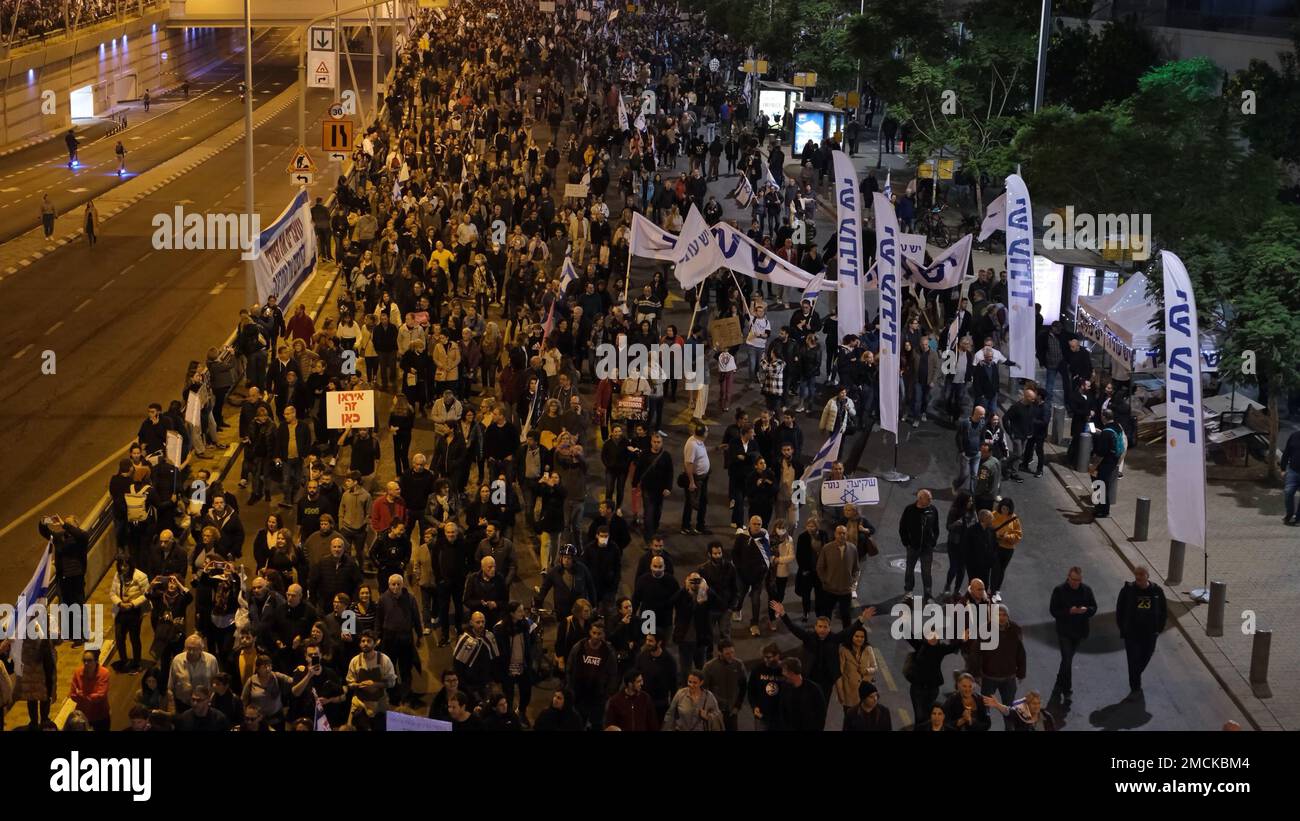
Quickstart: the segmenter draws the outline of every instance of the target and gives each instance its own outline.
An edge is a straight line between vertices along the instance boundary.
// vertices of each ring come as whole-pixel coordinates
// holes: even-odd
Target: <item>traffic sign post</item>
[[[337,83],[337,52],[311,50],[308,54],[308,65],[309,83],[312,88],[323,88],[334,89]]]
[[[290,174],[290,180],[291,184],[306,186],[312,185],[314,178],[314,174],[310,172],[295,172]]]
[[[333,27],[325,26],[312,26],[309,35],[309,49],[312,51],[336,51],[335,36],[335,31]]]
[[[289,164],[287,172],[291,174],[304,173],[312,173],[318,169],[311,158],[305,147],[299,146]]]
[[[322,150],[329,152],[349,152],[353,149],[354,121],[342,119],[323,122]]]
[[[329,110],[329,116],[336,120],[342,119],[346,112],[344,106],[340,103],[334,103]]]

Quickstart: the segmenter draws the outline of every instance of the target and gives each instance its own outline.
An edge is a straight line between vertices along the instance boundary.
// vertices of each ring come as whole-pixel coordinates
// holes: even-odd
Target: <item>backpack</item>
[[[124,495],[128,523],[138,523],[146,521],[149,515],[148,504],[148,486],[142,486],[138,491],[136,485],[132,485],[130,489]]]
[[[1109,430],[1111,437],[1111,447],[1116,458],[1123,457],[1126,450],[1125,436],[1118,430],[1111,428]]]

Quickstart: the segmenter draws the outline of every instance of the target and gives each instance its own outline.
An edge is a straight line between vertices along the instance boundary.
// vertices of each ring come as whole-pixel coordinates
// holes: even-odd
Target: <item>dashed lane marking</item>
[[[75,313],[79,312],[88,305],[89,305],[92,300],[91,298],[88,298],[80,304],[73,312]]]
[[[29,343],[13,355],[10,359],[16,360],[22,357],[29,350],[34,346]]]
[[[63,320],[59,320],[52,325],[44,334],[46,336],[50,335],[61,326],[63,325]]]

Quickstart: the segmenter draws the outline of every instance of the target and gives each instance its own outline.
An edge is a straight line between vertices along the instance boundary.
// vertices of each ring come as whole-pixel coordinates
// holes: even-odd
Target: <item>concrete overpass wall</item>
[[[73,35],[60,42],[8,54],[0,64],[0,147],[66,128],[71,122],[70,92],[90,86],[93,91],[95,116],[107,116],[122,102],[136,99],[148,88],[153,96],[178,85],[182,79],[242,48],[242,35],[231,29],[168,29],[166,11],[155,11],[133,21],[102,26]]]
[[[339,8],[344,9],[363,3],[367,0],[339,0],[336,6],[334,0],[277,0],[273,4],[259,3],[253,6],[253,22],[258,26],[300,24]],[[170,0],[170,17],[172,25],[243,25],[243,0]],[[392,16],[401,21],[418,10],[418,3],[399,0],[396,5],[396,12]],[[342,16],[343,20],[353,24],[369,21],[369,12],[363,11]],[[388,9],[383,6],[376,8],[376,16],[382,20],[388,20],[390,16]]]

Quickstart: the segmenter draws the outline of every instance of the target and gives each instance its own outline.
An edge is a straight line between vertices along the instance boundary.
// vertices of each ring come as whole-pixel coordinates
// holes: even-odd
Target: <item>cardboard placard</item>
[[[839,506],[848,504],[871,505],[880,504],[878,481],[876,477],[862,477],[853,479],[837,480],[824,480],[821,487],[820,496],[822,505]]]
[[[710,321],[709,332],[712,343],[719,348],[728,348],[742,344],[743,340],[739,318],[734,316]]]
[[[331,429],[342,429],[350,426],[354,428],[373,428],[375,424],[375,393],[372,389],[360,391],[331,391],[326,393],[327,427]]]
[[[585,199],[588,195],[588,185],[583,183],[570,183],[565,185],[564,198],[570,198]]]

